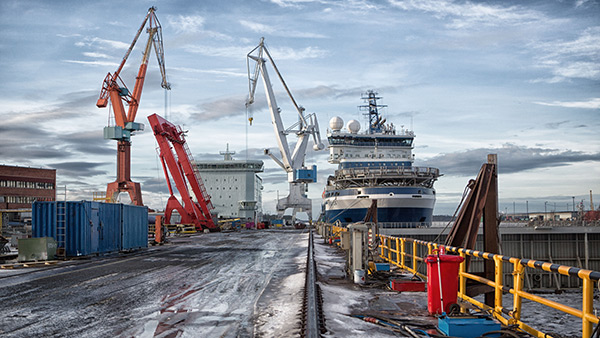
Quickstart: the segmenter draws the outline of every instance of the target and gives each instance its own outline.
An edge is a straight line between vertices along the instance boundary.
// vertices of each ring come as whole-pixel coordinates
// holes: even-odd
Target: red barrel
[[[457,300],[459,273],[459,265],[465,259],[461,256],[447,255],[430,255],[426,258],[427,268],[427,274],[428,278],[427,282],[428,310],[430,314],[440,314],[443,312],[449,312],[449,308],[451,304],[455,304]],[[443,311],[440,296],[440,280],[442,281]],[[440,265],[438,269],[438,261]]]

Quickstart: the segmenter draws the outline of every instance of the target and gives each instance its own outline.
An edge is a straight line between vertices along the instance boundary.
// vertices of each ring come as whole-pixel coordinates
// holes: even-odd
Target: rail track
[[[327,331],[325,325],[325,319],[323,315],[322,306],[323,302],[319,285],[317,283],[317,273],[316,262],[314,258],[314,248],[313,231],[311,228],[309,235],[308,253],[305,285],[304,290],[304,296],[302,308],[301,331],[301,337],[314,338],[319,337]]]

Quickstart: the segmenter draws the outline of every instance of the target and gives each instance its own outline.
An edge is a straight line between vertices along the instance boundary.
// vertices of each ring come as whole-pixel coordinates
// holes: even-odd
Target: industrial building
[[[0,165],[0,209],[31,209],[32,202],[39,201],[54,201],[56,196],[56,169],[48,169]]]
[[[219,153],[225,157],[220,161],[194,161],[194,169],[202,179],[214,207],[214,213],[216,213],[218,218],[232,218],[253,219],[258,215],[262,213],[262,178],[257,175],[263,171],[264,162],[260,160],[234,160],[232,156],[236,153],[230,150],[228,145],[227,150]]]

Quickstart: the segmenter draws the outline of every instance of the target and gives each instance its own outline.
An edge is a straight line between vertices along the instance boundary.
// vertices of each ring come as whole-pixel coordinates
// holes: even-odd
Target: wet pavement
[[[47,267],[0,271],[0,337],[294,337],[300,334],[300,315],[305,275],[308,235],[304,230],[261,230],[224,233],[212,233],[171,239],[169,244],[127,254],[71,260]],[[406,335],[360,319],[355,316],[370,316],[390,318],[418,327],[432,326],[436,320],[427,313],[426,292],[394,292],[385,287],[388,281],[371,279],[364,285],[356,285],[345,276],[345,253],[337,247],[324,244],[322,237],[315,235],[315,256],[325,315],[326,337],[393,337]],[[560,322],[563,334],[568,335],[578,326]],[[534,311],[548,315],[547,311]]]
[[[300,290],[303,286],[308,234],[304,231],[291,230],[287,231],[267,230],[205,234],[172,240],[171,244],[154,247],[134,253],[107,257],[97,257],[63,262],[51,267],[0,271],[0,337],[238,337],[295,335],[300,330],[296,318],[301,306]]]

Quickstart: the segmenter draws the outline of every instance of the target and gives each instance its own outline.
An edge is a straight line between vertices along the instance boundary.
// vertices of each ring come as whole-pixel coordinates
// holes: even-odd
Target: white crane
[[[305,115],[304,108],[297,104],[264,44],[264,38],[261,38],[260,44],[247,54],[247,60],[249,84],[249,95],[246,103],[247,107],[253,103],[258,79],[262,75],[265,91],[273,126],[281,155],[281,159],[278,158],[267,149],[265,149],[265,154],[270,156],[287,174],[289,185],[289,196],[277,200],[277,211],[280,216],[284,214],[287,209],[293,208],[293,221],[297,212],[306,212],[312,221],[312,205],[310,199],[306,198],[307,183],[316,182],[316,168],[314,164],[311,169],[306,168],[304,162],[309,136],[313,137],[315,151],[322,150],[324,146],[321,140],[317,118],[314,113]],[[266,67],[267,59],[271,64],[297,111],[299,121],[285,129],[281,117],[281,111],[277,104],[275,96]],[[297,141],[292,152],[288,144],[287,136],[293,133],[297,136]],[[254,69],[251,73],[250,63],[255,63]]]

